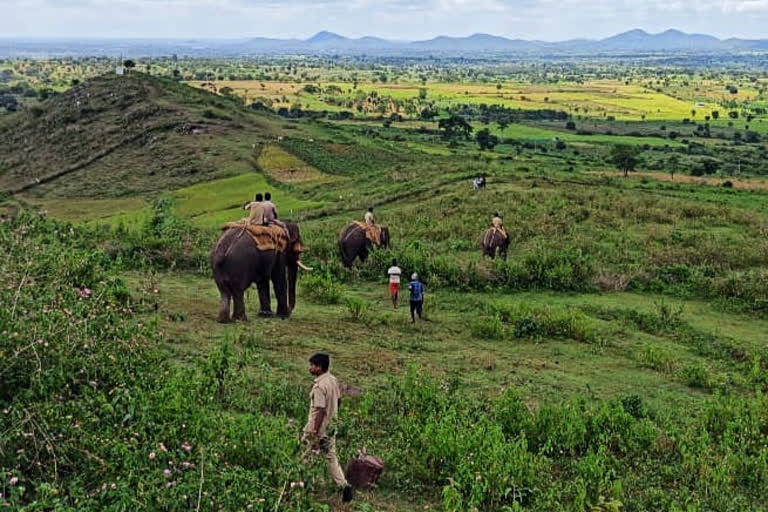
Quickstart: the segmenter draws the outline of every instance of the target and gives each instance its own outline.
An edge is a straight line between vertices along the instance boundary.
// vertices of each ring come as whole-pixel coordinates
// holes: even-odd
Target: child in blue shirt
[[[419,318],[422,319],[424,295],[424,285],[419,281],[417,273],[413,273],[408,288],[410,292],[410,312],[412,320],[412,323],[415,323],[415,317],[414,313],[417,313]]]

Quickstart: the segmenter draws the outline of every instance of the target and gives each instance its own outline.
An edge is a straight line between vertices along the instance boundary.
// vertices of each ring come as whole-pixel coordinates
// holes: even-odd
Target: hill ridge
[[[38,107],[7,116],[0,125],[0,159],[6,170],[0,177],[0,190],[11,194],[41,188],[67,195],[70,185],[58,182],[59,178],[74,173],[81,177],[73,181],[95,182],[96,186],[86,188],[85,192],[97,196],[111,197],[131,193],[153,193],[222,176],[214,153],[218,136],[247,134],[251,144],[266,138],[270,130],[264,118],[238,104],[234,99],[220,96],[166,79],[137,73],[126,76],[104,75],[85,82],[60,95],[51,98]],[[243,139],[242,149],[249,147]]]
[[[0,40],[0,57],[18,57],[38,55],[42,52],[54,56],[77,55],[121,55],[128,51],[138,56],[157,55],[208,55],[227,56],[305,54],[369,54],[400,55],[440,52],[464,53],[482,51],[502,53],[523,52],[530,54],[590,54],[594,52],[636,52],[640,54],[676,51],[725,53],[768,50],[768,39],[752,39],[733,37],[722,39],[707,34],[689,33],[673,28],[653,34],[639,27],[600,39],[576,38],[560,41],[528,40],[484,33],[474,33],[467,36],[439,35],[430,39],[405,41],[387,39],[368,35],[352,38],[326,30],[321,31],[306,39],[288,38],[252,37],[239,40],[203,40],[195,41],[155,40],[148,46],[145,41],[129,40],[97,40],[85,42],[73,42],[57,41],[54,46],[39,40]]]

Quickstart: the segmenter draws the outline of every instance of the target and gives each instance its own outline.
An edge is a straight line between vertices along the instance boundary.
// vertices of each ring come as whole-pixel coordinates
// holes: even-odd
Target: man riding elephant
[[[255,195],[254,201],[247,203],[243,208],[249,212],[249,216],[247,222],[251,225],[263,225],[267,223],[266,214],[266,207],[264,203],[264,197],[260,192]]]
[[[388,248],[390,243],[390,235],[387,227],[376,224],[371,225],[361,222],[355,221],[344,227],[340,233],[338,241],[338,245],[343,264],[348,268],[352,267],[355,259],[359,258],[362,263],[366,260],[369,252],[373,247],[383,247]]]
[[[508,234],[503,227],[503,219],[500,212],[496,211],[492,218],[491,222],[492,226],[485,231],[481,240],[481,244],[484,254],[494,260],[498,251],[499,256],[506,260],[507,254],[507,250],[510,244],[510,239]]]
[[[258,290],[261,316],[272,316],[270,286],[271,281],[277,300],[277,315],[286,318],[290,315],[296,304],[296,285],[298,269],[311,270],[300,262],[300,258],[304,248],[298,225],[293,223],[285,223],[284,227],[276,225],[268,226],[252,224],[245,220],[235,223],[228,223],[223,227],[224,231],[211,253],[211,264],[213,275],[221,296],[221,302],[218,321],[223,323],[230,322],[230,300],[234,305],[233,320],[245,320],[244,292],[255,282]]]

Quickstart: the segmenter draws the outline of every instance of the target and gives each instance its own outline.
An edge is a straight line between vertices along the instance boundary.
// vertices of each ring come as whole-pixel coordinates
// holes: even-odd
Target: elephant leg
[[[233,319],[235,320],[246,321],[247,319],[245,310],[244,295],[244,291],[236,290],[233,295],[234,310]]]
[[[221,296],[219,313],[217,321],[220,323],[230,323],[230,306],[231,296],[227,293],[223,291],[219,291]]]
[[[256,282],[258,292],[260,305],[259,316],[265,317],[269,317],[273,316],[271,305],[271,298],[269,284],[270,284],[268,279],[263,279]]]
[[[365,262],[368,256],[369,252],[367,247],[362,247],[364,248],[361,248],[358,254],[359,257],[361,262]]]
[[[277,315],[282,318],[288,318],[290,315],[290,309],[288,305],[287,285],[286,276],[286,266],[283,256],[282,259],[275,264],[272,274],[272,282],[277,302]]]
[[[230,303],[232,296],[230,289],[225,282],[216,279],[217,287],[220,293],[220,306],[217,321],[220,323],[230,323]]]

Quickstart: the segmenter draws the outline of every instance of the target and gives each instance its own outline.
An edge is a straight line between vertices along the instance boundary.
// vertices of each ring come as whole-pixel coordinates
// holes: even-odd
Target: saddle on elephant
[[[491,230],[494,232],[498,232],[500,235],[506,239],[508,236],[503,226],[503,222],[502,218],[497,215],[493,217]]]
[[[225,231],[229,229],[240,229],[251,237],[259,250],[277,250],[281,252],[285,251],[289,241],[289,235],[287,230],[282,223],[275,223],[266,225],[252,224],[248,218],[233,222],[228,222],[222,225],[221,230]]]
[[[359,221],[354,221],[353,224],[354,224],[365,232],[366,237],[374,244],[378,246],[381,245],[381,235],[382,229],[380,225],[373,223],[366,223]]]
[[[485,232],[483,236],[482,244],[487,247],[490,246],[496,234],[500,235],[504,240],[508,240],[508,235],[503,228],[495,227],[489,227]]]

